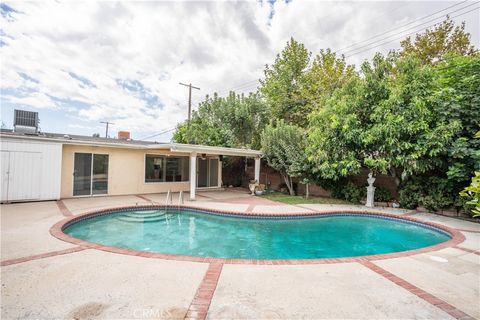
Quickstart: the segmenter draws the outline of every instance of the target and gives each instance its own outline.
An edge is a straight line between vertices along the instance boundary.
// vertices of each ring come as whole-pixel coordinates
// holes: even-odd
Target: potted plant
[[[255,195],[255,191],[259,184],[258,184],[257,180],[250,180],[249,187],[250,192],[251,190],[251,195]]]
[[[258,184],[258,185],[255,190],[255,195],[260,196],[263,194],[264,194],[265,190],[265,185],[263,184]]]

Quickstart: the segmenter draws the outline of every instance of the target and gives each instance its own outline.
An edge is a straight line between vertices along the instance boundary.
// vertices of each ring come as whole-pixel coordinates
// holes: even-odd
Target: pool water
[[[64,232],[73,237],[104,245],[150,252],[207,257],[256,259],[304,259],[349,257],[389,253],[415,249],[433,245],[449,240],[450,236],[440,231],[395,219],[387,219],[369,216],[355,215],[333,215],[318,217],[283,219],[262,219],[221,216],[187,210],[154,210],[122,211],[79,221],[67,227]]]

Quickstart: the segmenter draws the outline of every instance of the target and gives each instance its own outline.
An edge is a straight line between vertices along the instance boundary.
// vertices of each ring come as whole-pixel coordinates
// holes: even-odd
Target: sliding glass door
[[[218,187],[218,168],[219,160],[215,158],[211,158],[209,162],[209,186],[212,187]]]
[[[91,194],[91,188],[92,166],[92,154],[88,153],[75,153],[74,158],[74,181],[73,194],[74,196],[89,195]]]
[[[198,170],[197,179],[197,187],[201,188],[204,187],[219,187],[218,171],[219,161],[217,158],[198,158],[197,166]]]
[[[73,194],[75,196],[79,196],[103,194],[107,194],[108,190],[108,155],[87,153],[74,153],[74,171]]]
[[[202,187],[207,187],[208,185],[208,160],[207,158],[203,159],[202,158],[198,158],[198,162],[197,168],[198,166],[197,183],[197,187],[201,188]]]
[[[92,194],[108,194],[108,162],[109,156],[102,154],[93,154],[92,181]]]

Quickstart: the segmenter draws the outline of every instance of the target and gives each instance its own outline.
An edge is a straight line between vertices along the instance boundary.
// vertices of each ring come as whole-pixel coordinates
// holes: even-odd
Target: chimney
[[[131,139],[130,138],[130,132],[128,131],[118,131],[118,139],[127,140]]]

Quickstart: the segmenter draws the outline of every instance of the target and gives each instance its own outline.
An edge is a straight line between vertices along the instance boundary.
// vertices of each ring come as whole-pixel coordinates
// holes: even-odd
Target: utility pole
[[[185,84],[180,82],[179,84],[185,86],[189,88],[188,108],[188,123],[190,122],[191,114],[191,102],[192,88],[195,89],[200,90],[200,88],[194,86],[193,87],[191,83],[189,84]]]
[[[106,138],[108,138],[108,134],[109,124],[112,124],[113,126],[114,123],[107,121],[103,121],[99,123],[107,124],[106,125],[105,139]]]

